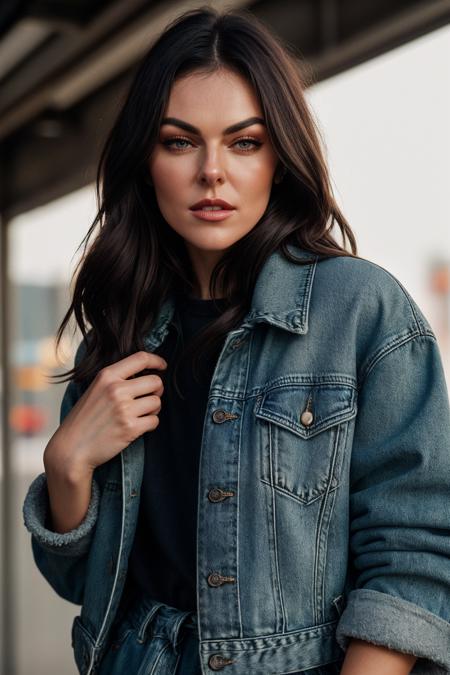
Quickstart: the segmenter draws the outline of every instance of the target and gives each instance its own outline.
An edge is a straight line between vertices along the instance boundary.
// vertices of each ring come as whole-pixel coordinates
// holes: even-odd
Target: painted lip
[[[191,210],[192,215],[200,219],[210,221],[219,221],[225,219],[229,217],[233,214],[235,209],[206,210],[197,209],[195,210]]]
[[[232,210],[236,207],[221,199],[203,199],[190,206],[190,210],[198,210],[205,206],[221,206],[223,210]]]

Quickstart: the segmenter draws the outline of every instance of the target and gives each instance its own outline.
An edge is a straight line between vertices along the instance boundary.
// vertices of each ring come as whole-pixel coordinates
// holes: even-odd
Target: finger
[[[166,369],[168,363],[160,356],[151,352],[142,351],[138,351],[104,368],[109,371],[114,375],[125,380],[135,375],[146,368]]]
[[[149,395],[151,396],[146,396],[133,401],[130,407],[130,412],[133,418],[138,418],[143,415],[155,414],[159,414],[162,406],[160,397],[156,395]]]
[[[119,389],[131,398],[135,399],[140,396],[145,396],[151,394],[156,394],[160,397],[163,393],[164,389],[164,383],[159,375],[146,375],[127,380],[126,384],[121,384]]]
[[[135,426],[136,438],[149,431],[153,431],[159,424],[160,422],[159,418],[157,414],[151,414],[147,415],[144,415],[136,418],[135,422]]]

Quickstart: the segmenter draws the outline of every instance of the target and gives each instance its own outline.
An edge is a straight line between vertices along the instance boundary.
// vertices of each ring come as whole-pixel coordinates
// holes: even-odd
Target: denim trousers
[[[192,611],[184,611],[147,597],[142,597],[134,600],[126,612],[119,615],[113,626],[108,648],[99,664],[96,672],[100,675],[185,675],[202,675],[200,664],[197,614]],[[333,663],[301,671],[290,671],[288,675],[339,675],[341,664]]]
[[[113,625],[109,646],[98,667],[98,675],[118,675],[122,674],[149,675],[201,675],[196,613],[189,611],[184,611],[147,597],[142,597],[134,600],[125,615],[121,614]]]

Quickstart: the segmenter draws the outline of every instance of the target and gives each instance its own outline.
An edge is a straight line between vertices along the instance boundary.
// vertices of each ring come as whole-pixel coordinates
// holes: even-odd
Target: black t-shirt
[[[137,528],[129,562],[128,581],[134,594],[144,594],[182,610],[196,610],[196,552],[198,472],[203,425],[211,379],[223,341],[208,360],[203,353],[199,369],[201,384],[193,376],[191,362],[183,359],[177,371],[177,382],[183,399],[169,383],[168,378],[162,377],[165,386],[161,401],[160,421],[156,429],[144,434],[145,461]],[[214,301],[177,294],[175,315],[166,338],[155,351],[168,361],[167,374],[180,349],[181,341],[187,343],[194,334],[223,311],[224,299],[215,300],[219,307],[214,306]]]

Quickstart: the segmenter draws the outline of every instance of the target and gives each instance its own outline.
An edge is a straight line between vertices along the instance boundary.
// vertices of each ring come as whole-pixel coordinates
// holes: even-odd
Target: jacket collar
[[[265,322],[297,334],[306,334],[308,326],[309,307],[312,287],[318,256],[302,249],[290,243],[287,248],[296,258],[314,258],[313,262],[301,265],[287,261],[279,251],[273,252],[266,260],[258,275],[252,297],[250,309],[241,324],[240,329],[252,326],[256,323]],[[161,343],[166,334],[175,309],[174,297],[170,294],[162,305],[156,323],[144,340],[146,347],[152,350]]]
[[[301,265],[286,260],[282,254],[278,251],[273,252],[266,260],[257,278],[252,298],[250,310],[244,319],[245,325],[263,321],[295,333],[302,334],[307,332],[310,300],[313,280],[318,256],[291,244],[286,247],[296,258],[313,258],[314,262]]]

